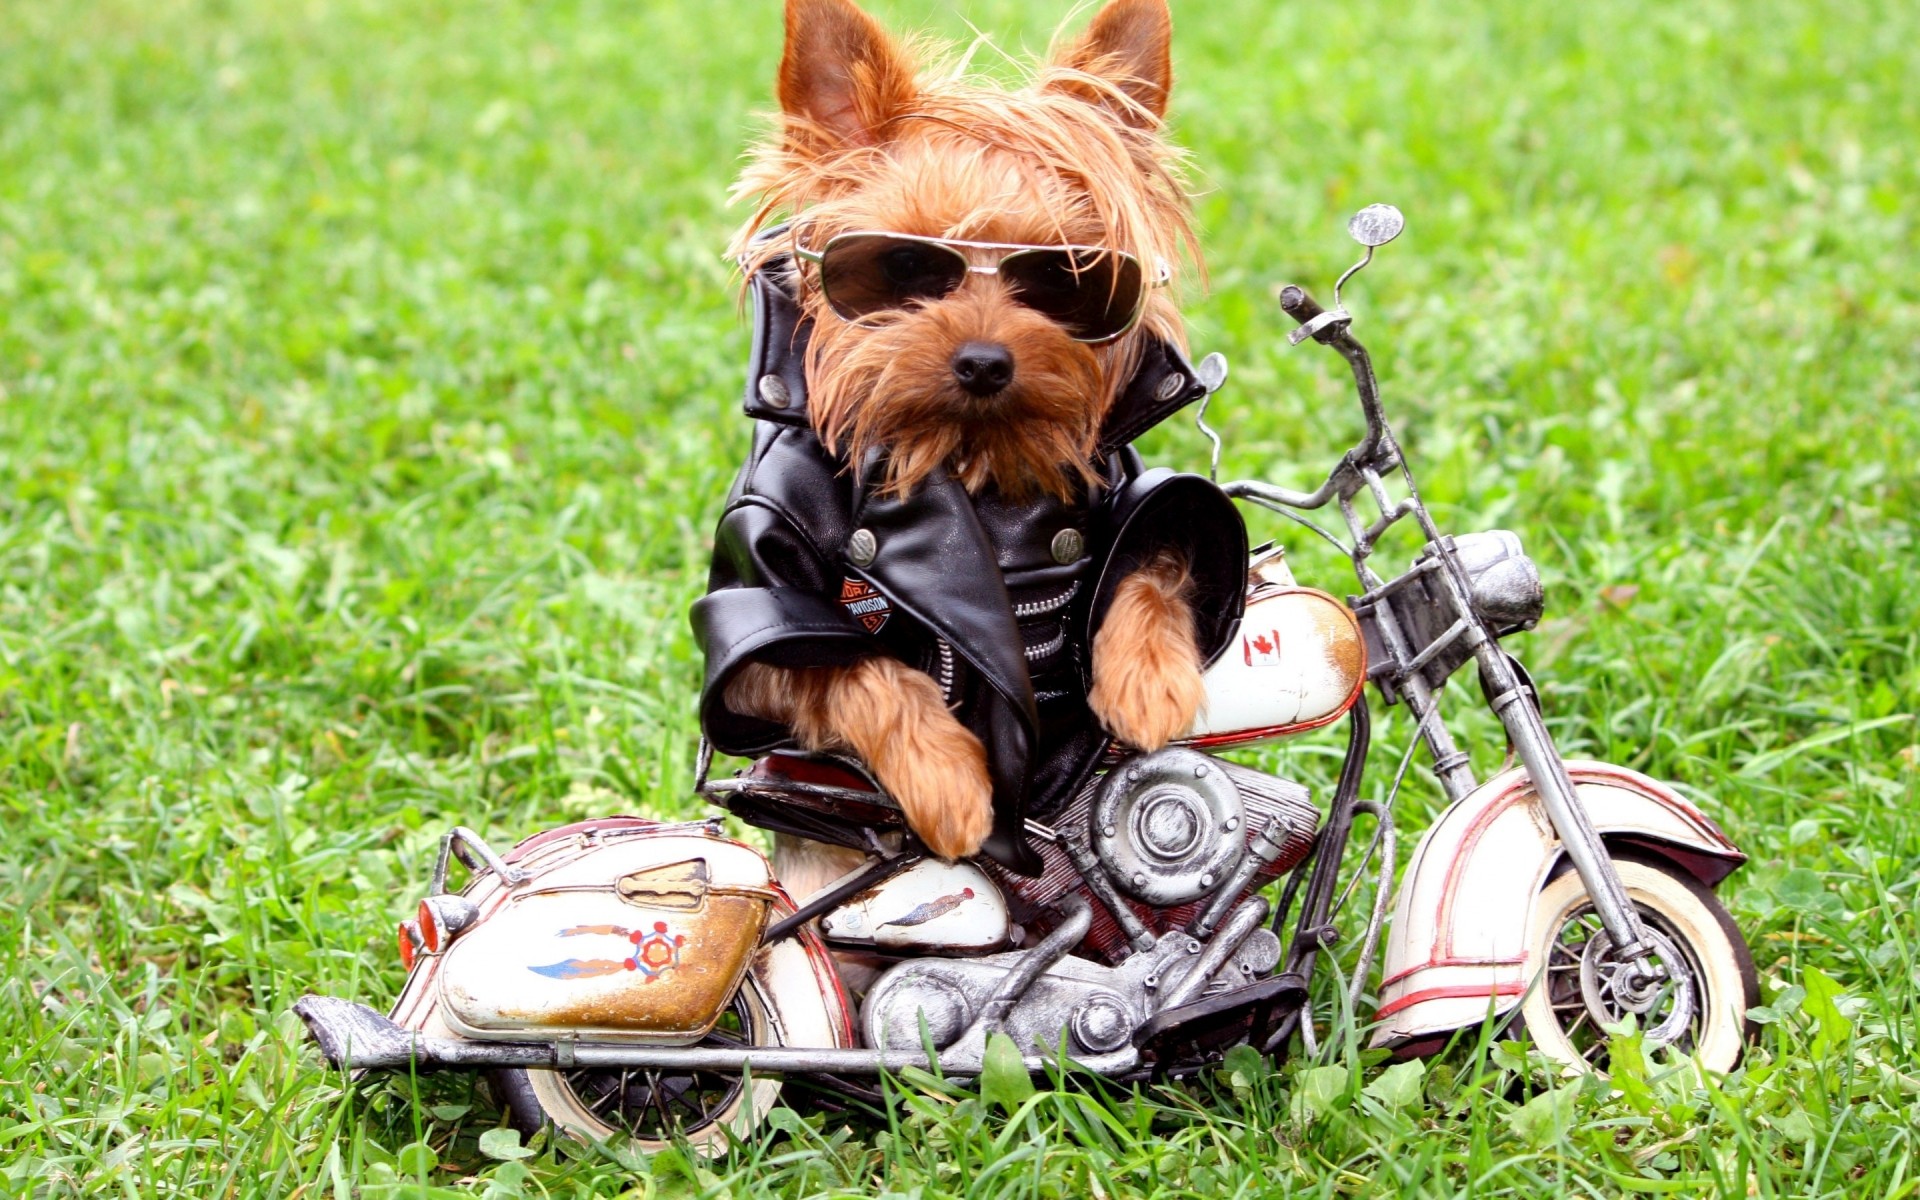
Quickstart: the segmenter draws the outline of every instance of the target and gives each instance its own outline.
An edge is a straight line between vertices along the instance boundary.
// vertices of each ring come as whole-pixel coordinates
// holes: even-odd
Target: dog
[[[870,467],[869,486],[882,497],[908,498],[937,481],[953,481],[980,504],[1073,506],[1104,485],[1099,433],[1151,342],[1180,344],[1184,332],[1170,283],[1181,259],[1198,260],[1184,181],[1184,156],[1162,134],[1171,83],[1171,18],[1164,0],[1110,0],[1079,36],[1059,37],[1022,87],[1006,89],[948,66],[923,69],[930,47],[896,39],[850,0],[787,0],[776,132],[751,151],[735,192],[754,206],[732,249],[747,273],[783,269],[810,332],[803,362],[812,437],[850,473]],[[801,748],[855,755],[899,805],[910,828],[934,854],[957,860],[978,853],[994,824],[995,783],[989,750],[930,670],[882,652],[822,666],[748,662],[724,682],[725,707],[783,727]],[[1175,544],[1130,564],[1091,634],[1085,705],[1113,739],[1144,751],[1160,748],[1192,727],[1204,694],[1191,564]],[[848,854],[781,841],[781,874],[796,897],[847,868]]]

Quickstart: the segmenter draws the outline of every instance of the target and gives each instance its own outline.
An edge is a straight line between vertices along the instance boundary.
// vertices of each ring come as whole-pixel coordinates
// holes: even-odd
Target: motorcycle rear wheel
[[[549,1124],[579,1142],[623,1144],[640,1153],[651,1153],[672,1145],[676,1135],[703,1158],[724,1155],[736,1139],[749,1137],[778,1099],[782,1082],[777,1078],[702,1071],[671,1071],[610,1068],[567,1070],[503,1070],[492,1072],[492,1087],[508,1110],[510,1122],[527,1137]],[[747,977],[713,1031],[698,1046],[766,1046],[783,1044],[775,1021],[752,976]]]
[[[1753,1030],[1745,1012],[1760,1001],[1757,974],[1751,953],[1735,922],[1709,889],[1673,865],[1657,859],[1616,855],[1615,864],[1669,975],[1650,1005],[1634,1015],[1648,1049],[1667,1044],[1693,1055],[1705,1068],[1723,1073],[1737,1066]],[[1519,1015],[1536,1048],[1571,1073],[1606,1070],[1609,1043],[1603,1026],[1622,1022],[1630,1013],[1619,993],[1621,981],[1597,913],[1578,874],[1569,868],[1551,880],[1535,899],[1531,961],[1545,964],[1545,973],[1526,995]]]

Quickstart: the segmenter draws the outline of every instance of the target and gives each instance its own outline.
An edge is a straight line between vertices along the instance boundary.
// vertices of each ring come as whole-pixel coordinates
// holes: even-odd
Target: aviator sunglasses
[[[969,274],[996,275],[1008,286],[1014,299],[1057,323],[1076,341],[1101,344],[1122,336],[1141,317],[1148,284],[1139,258],[1111,248],[1072,245],[1044,246],[969,241],[885,232],[860,231],[837,234],[816,250],[796,244],[795,255],[818,266],[821,294],[835,314],[849,321],[942,298],[961,286]],[[1000,251],[991,264],[977,265],[967,251]],[[1151,287],[1167,284],[1171,273],[1162,265]]]

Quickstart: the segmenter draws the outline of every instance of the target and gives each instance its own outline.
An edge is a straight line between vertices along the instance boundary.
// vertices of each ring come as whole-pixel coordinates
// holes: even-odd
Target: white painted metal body
[[[1443,813],[1421,840],[1401,882],[1386,953],[1374,1045],[1382,1046],[1477,1025],[1491,1012],[1501,1015],[1517,1006],[1542,965],[1532,961],[1528,948],[1536,944],[1534,900],[1563,851],[1523,769],[1516,767],[1495,776]],[[1625,768],[1588,760],[1566,763],[1578,796],[1602,836],[1665,847],[1712,883],[1745,858],[1714,822],[1665,785]]]
[[[820,930],[830,944],[895,951],[983,954],[1006,948],[1011,926],[1006,900],[993,880],[972,863],[925,859],[859,894],[821,917]]]
[[[530,877],[511,889],[492,871],[478,872],[463,893],[480,911],[474,923],[439,954],[422,952],[389,1016],[397,1025],[430,1036],[525,1042],[577,1035],[601,1042],[684,1044],[696,1041],[732,997],[729,987],[710,1012],[684,1030],[654,1032],[581,1017],[618,1001],[618,989],[634,987],[641,972],[627,969],[563,980],[528,969],[573,959],[617,961],[640,945],[596,928],[587,934],[562,938],[560,930],[585,927],[652,925],[649,907],[618,896],[615,881],[646,870],[700,859],[714,888],[740,893],[765,892],[768,918],[776,919],[794,907],[774,881],[763,855],[741,843],[712,834],[701,824],[655,825],[624,819],[602,823],[588,822],[527,840],[531,851],[508,859]],[[815,936],[804,933],[750,950],[744,970],[752,979],[783,1044],[822,1047],[855,1046],[849,1003],[830,957]],[[639,986],[672,989],[678,985],[670,970]]]
[[[1356,618],[1339,600],[1323,591],[1256,580],[1249,594],[1237,639],[1204,674],[1205,700],[1200,714],[1183,741],[1199,749],[1268,741],[1325,725],[1347,711],[1358,698],[1366,675],[1366,653]]]

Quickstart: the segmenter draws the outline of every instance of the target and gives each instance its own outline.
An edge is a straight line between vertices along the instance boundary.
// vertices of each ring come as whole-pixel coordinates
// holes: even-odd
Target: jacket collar
[[[802,428],[809,424],[804,363],[812,323],[804,318],[786,283],[791,277],[787,258],[772,259],[750,277],[749,287],[754,319],[754,333],[743,407],[748,417]],[[1154,337],[1144,346],[1139,366],[1109,412],[1099,436],[1099,451],[1104,456],[1124,447],[1175,412],[1208,394],[1221,380],[1204,378],[1173,343]]]

